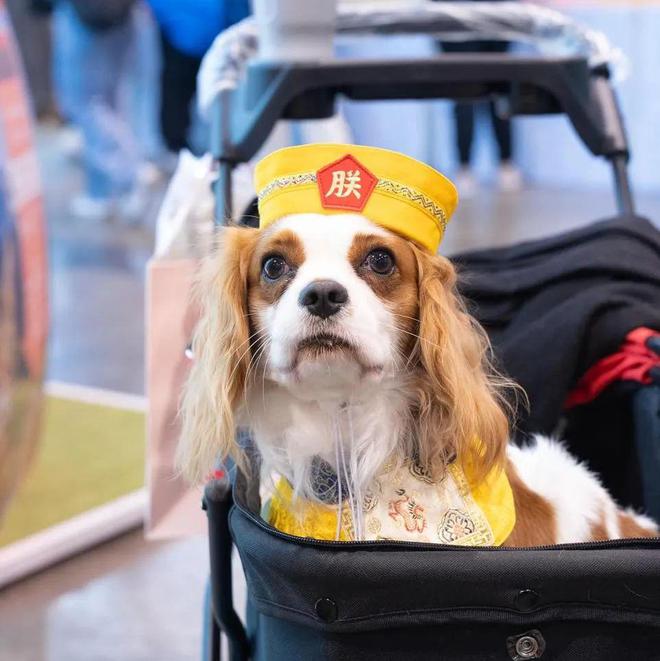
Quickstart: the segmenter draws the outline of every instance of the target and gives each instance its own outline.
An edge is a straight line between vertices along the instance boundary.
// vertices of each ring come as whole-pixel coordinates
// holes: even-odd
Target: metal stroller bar
[[[629,152],[623,119],[614,90],[610,82],[609,69],[606,65],[593,69],[595,75],[593,88],[599,110],[603,120],[603,124],[612,136],[612,143],[621,147],[619,151],[614,151],[606,155],[612,166],[617,207],[618,212],[623,215],[631,215],[635,214],[633,195],[630,183],[627,165],[629,158]]]
[[[230,661],[241,661],[248,658],[249,648],[247,636],[242,623],[233,606],[232,563],[232,542],[229,527],[229,511],[233,503],[231,492],[231,482],[226,478],[211,481],[205,489],[203,502],[209,522],[209,544],[211,576],[218,576],[220,580],[211,582],[211,635],[210,658],[214,661],[220,661],[220,631],[226,634],[229,644],[229,653]]]
[[[613,171],[617,208],[620,214],[625,215],[635,215],[635,209],[632,190],[630,183],[627,165],[627,158],[623,155],[617,155],[611,159]]]

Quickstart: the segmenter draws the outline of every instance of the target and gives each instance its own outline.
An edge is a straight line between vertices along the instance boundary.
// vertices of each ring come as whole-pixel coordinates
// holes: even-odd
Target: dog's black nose
[[[317,280],[306,286],[301,292],[299,296],[299,304],[307,309],[309,313],[325,319],[337,313],[348,300],[348,293],[345,287],[333,280]]]

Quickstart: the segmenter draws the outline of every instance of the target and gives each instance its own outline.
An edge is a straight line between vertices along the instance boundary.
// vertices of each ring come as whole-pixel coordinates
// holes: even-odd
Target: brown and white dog
[[[300,496],[315,499],[312,468],[318,457],[337,469],[336,438],[350,438],[351,474],[356,493],[363,493],[385,463],[414,458],[439,485],[450,462],[469,456],[478,475],[485,475],[498,465],[504,468],[513,492],[517,522],[505,545],[530,546],[658,535],[658,529],[650,519],[619,508],[592,473],[570,456],[560,444],[540,436],[529,448],[510,446],[507,410],[502,393],[511,385],[493,371],[488,360],[488,344],[483,329],[468,315],[456,291],[456,274],[449,260],[427,252],[359,215],[296,214],[281,219],[263,231],[231,227],[223,230],[218,251],[204,265],[200,287],[203,311],[193,344],[195,359],[183,402],[183,429],[178,461],[189,479],[198,481],[208,474],[218,456],[232,455],[240,464],[240,451],[234,442],[235,426],[249,426],[262,458],[263,470],[285,476]],[[349,408],[351,416],[337,416],[332,413]],[[473,439],[481,440],[481,451],[475,453]]]

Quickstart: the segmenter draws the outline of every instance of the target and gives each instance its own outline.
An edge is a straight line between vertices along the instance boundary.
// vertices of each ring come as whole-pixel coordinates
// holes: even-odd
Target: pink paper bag
[[[197,264],[195,259],[162,259],[150,260],[147,272],[147,302],[146,339],[148,408],[147,429],[147,485],[150,497],[145,533],[149,539],[170,539],[206,532],[206,520],[201,508],[201,489],[192,489],[175,473],[174,457],[180,429],[178,411],[182,390],[190,365],[190,360],[185,354],[196,319],[196,314],[191,305],[191,289]]]

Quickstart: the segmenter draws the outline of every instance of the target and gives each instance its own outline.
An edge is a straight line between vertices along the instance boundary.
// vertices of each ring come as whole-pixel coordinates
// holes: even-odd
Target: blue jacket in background
[[[179,50],[189,55],[199,57],[203,56],[219,33],[250,14],[249,0],[148,0],[158,22],[170,43]]]

